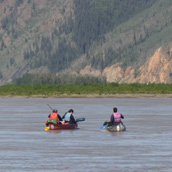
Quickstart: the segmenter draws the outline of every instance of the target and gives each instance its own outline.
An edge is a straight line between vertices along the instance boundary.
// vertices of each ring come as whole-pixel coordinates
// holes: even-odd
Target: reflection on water
[[[171,172],[172,167],[171,162],[172,142],[172,130],[171,126],[172,120],[171,115],[172,109],[171,102],[172,98],[0,98],[0,121],[1,125],[0,132],[0,167],[0,171],[20,172],[21,171],[36,171],[40,172],[44,171],[81,172],[86,172],[95,171],[99,172],[124,171],[130,172],[137,171],[141,172],[150,171],[167,171]],[[70,108],[74,109],[76,118],[86,117],[86,121],[77,123],[79,128],[75,130],[55,131],[44,131],[45,123],[51,110],[47,106],[47,102],[52,108],[57,108],[61,116]],[[103,125],[104,121],[109,120],[113,106],[117,106],[119,110],[125,117],[123,121],[128,131],[115,133],[101,131],[99,128]]]

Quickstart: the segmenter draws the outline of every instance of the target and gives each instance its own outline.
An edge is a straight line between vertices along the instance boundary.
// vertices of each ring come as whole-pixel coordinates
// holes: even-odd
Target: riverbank
[[[62,95],[51,96],[39,95],[23,96],[19,96],[15,95],[15,96],[10,95],[6,96],[0,96],[2,98],[50,98],[48,97],[55,98],[150,98],[148,97],[153,98],[151,97],[160,98],[172,98],[172,94],[121,94],[107,95],[103,94],[103,95],[94,94],[82,95],[78,94],[68,95],[64,94]]]

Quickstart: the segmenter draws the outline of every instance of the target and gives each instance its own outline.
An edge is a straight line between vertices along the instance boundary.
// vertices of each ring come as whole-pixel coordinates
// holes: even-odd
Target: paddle
[[[44,131],[47,131],[51,129],[48,127],[43,128],[46,130]]]
[[[78,122],[85,121],[85,118],[78,118],[74,121]]]
[[[100,127],[101,130],[106,129],[108,127],[108,123],[107,125],[102,125],[104,126]]]
[[[53,110],[51,106],[48,104],[46,105],[52,110]]]

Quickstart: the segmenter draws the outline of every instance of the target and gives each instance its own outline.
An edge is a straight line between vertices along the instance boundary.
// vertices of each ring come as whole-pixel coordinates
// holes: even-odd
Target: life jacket
[[[121,114],[117,112],[112,114],[114,115],[114,122],[121,122]]]
[[[71,113],[68,112],[65,114],[64,121],[69,122],[70,121]]]
[[[59,124],[59,121],[58,114],[53,112],[53,113],[50,114],[50,118],[48,119],[51,120],[56,119]]]

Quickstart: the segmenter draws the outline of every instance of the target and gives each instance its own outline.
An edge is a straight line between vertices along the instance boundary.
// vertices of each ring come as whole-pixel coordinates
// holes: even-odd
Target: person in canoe
[[[54,109],[53,108],[51,115],[50,113],[48,117],[49,119],[49,123],[57,124],[61,124],[61,122],[59,122],[63,120],[62,119],[60,115],[58,114],[58,110]]]
[[[73,109],[71,109],[67,112],[66,112],[62,118],[63,121],[68,122],[71,124],[75,124],[76,123],[75,119],[73,115],[74,112]]]
[[[120,113],[116,111],[118,111],[116,107],[114,107],[113,110],[114,113],[111,115],[110,121],[112,125],[116,126],[120,124],[121,122],[123,124],[121,120],[121,118],[124,119],[124,116]]]

